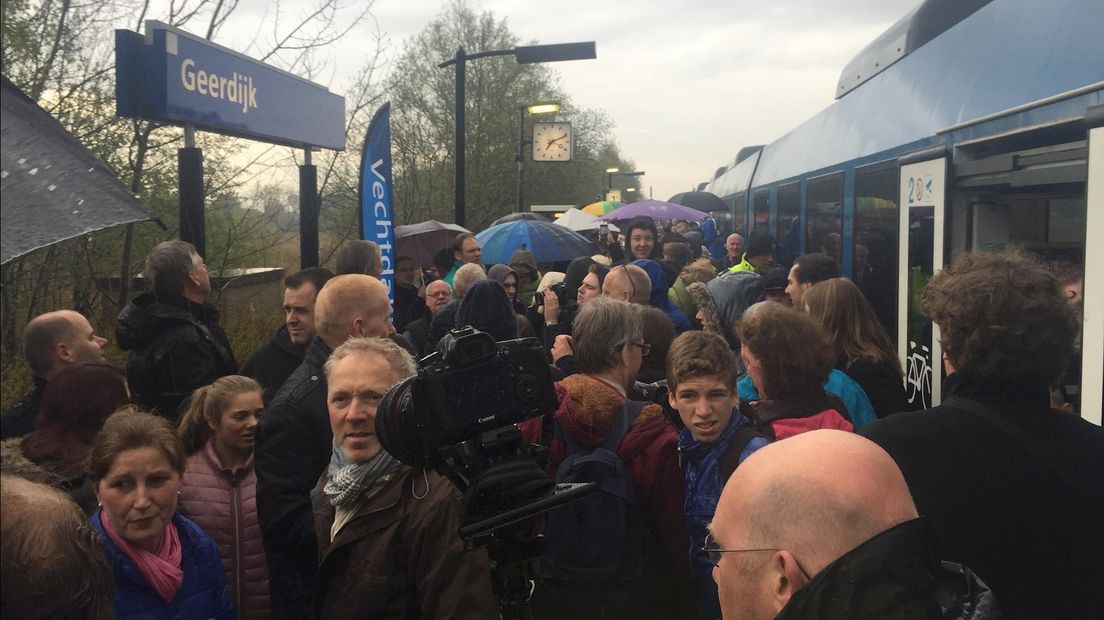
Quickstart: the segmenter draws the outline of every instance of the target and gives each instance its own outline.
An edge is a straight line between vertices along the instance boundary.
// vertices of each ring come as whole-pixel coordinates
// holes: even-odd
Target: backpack
[[[568,455],[557,468],[556,483],[597,483],[598,489],[589,495],[548,512],[545,517],[545,549],[536,566],[537,577],[567,582],[630,581],[640,576],[648,558],[650,533],[640,513],[628,468],[617,453],[622,440],[647,403],[629,400],[617,416],[600,445],[590,449],[581,447],[557,424],[553,433],[567,446]]]

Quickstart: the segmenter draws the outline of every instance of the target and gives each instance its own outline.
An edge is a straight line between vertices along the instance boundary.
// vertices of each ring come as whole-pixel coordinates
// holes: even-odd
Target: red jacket
[[[674,613],[694,608],[694,587],[688,559],[688,534],[684,514],[684,478],[678,464],[677,432],[665,419],[659,406],[652,404],[644,408],[623,440],[618,453],[629,471],[643,517],[656,534],[656,564],[663,578],[658,585],[660,606]],[[593,447],[599,444],[626,400],[617,390],[599,379],[577,373],[556,384],[559,405],[555,420],[583,447]],[[526,442],[540,443],[542,429],[540,417],[520,424]],[[550,449],[551,475],[567,455],[566,445],[553,438]]]
[[[239,619],[267,618],[271,615],[268,570],[256,508],[256,480],[252,454],[243,465],[233,472],[223,467],[211,440],[199,451],[187,459],[178,510],[197,524],[215,541],[226,574],[229,591]]]

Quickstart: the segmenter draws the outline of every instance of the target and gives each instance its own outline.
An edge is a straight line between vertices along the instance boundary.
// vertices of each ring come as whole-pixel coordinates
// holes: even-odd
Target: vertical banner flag
[[[387,285],[390,299],[394,303],[394,278],[395,256],[393,222],[393,198],[390,111],[390,102],[383,104],[373,117],[369,126],[362,153],[361,173],[359,186],[361,238],[376,243],[380,248],[382,273],[381,280]]]

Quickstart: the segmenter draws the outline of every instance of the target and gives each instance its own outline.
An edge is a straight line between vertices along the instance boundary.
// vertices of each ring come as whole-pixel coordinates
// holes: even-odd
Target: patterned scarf
[[[402,467],[402,463],[382,449],[377,456],[370,460],[362,463],[348,463],[338,469],[325,484],[324,491],[333,506],[337,509],[349,508],[378,494]]]

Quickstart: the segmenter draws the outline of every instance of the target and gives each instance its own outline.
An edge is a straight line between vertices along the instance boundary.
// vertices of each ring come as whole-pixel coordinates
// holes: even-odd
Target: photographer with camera
[[[683,515],[684,485],[676,452],[677,433],[666,421],[659,406],[626,399],[649,347],[642,342],[641,322],[630,304],[610,299],[592,299],[579,312],[574,323],[573,342],[577,373],[556,384],[558,404],[550,440],[550,464],[553,475],[570,472],[574,455],[610,444],[618,462],[611,464],[627,472],[631,484],[623,491],[632,498],[626,507],[602,491],[549,513],[545,528],[546,548],[537,566],[539,581],[533,604],[536,618],[686,618],[695,616],[693,585],[688,563],[687,530]],[[526,441],[536,442],[546,435],[539,419],[520,424]],[[601,509],[611,501],[621,509],[615,512]]]
[[[405,465],[383,449],[376,435],[375,417],[382,397],[393,384],[416,374],[415,363],[409,354],[388,340],[355,337],[336,349],[323,367],[328,381],[327,405],[335,446],[348,463],[320,483],[322,503],[315,523],[321,554],[320,579],[315,616],[325,618],[498,618],[498,606],[492,590],[490,566],[485,548],[468,551],[458,533],[462,508],[462,494],[437,472]]]

